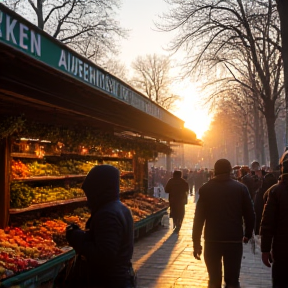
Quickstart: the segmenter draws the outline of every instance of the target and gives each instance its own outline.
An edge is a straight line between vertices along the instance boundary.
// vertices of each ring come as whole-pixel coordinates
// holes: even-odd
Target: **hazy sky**
[[[122,62],[126,63],[127,67],[138,56],[143,56],[147,54],[169,54],[161,48],[166,46],[171,36],[171,33],[157,32],[153,21],[159,20],[157,16],[162,14],[165,11],[167,11],[167,4],[162,0],[122,0],[122,7],[120,13],[120,23],[122,27],[130,30],[129,36],[128,40],[123,40],[121,48],[122,52],[120,56]]]
[[[162,32],[157,32],[153,21],[157,21],[162,13],[168,11],[168,7],[164,0],[122,0],[122,6],[120,14],[120,24],[125,28],[131,30],[129,36],[128,40],[124,40],[121,47],[122,53],[119,55],[120,61],[124,63],[129,68],[132,61],[138,56],[143,56],[147,54],[168,54],[170,53],[162,49],[166,47],[172,36],[172,33]],[[177,116],[185,121],[185,126],[192,130],[197,134],[198,138],[201,138],[203,133],[208,127],[210,120],[207,110],[201,108],[199,102],[199,95],[196,88],[197,83],[191,83],[189,79],[186,79],[183,83],[179,83],[174,92],[181,96],[182,96],[182,103],[179,103],[179,109],[173,113]]]

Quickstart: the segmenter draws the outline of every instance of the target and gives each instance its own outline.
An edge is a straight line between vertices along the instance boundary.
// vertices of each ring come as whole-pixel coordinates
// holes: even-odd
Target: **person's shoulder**
[[[270,195],[268,194],[273,194],[280,193],[285,191],[286,194],[286,185],[284,183],[280,182],[278,183],[277,183],[273,185],[266,191],[268,196]]]
[[[233,181],[233,184],[238,186],[241,187],[246,187],[244,188],[248,187],[244,184],[242,184],[244,183],[238,180],[234,179],[231,178],[231,181]]]
[[[199,193],[201,189],[202,192],[203,191],[210,191],[210,188],[214,186],[215,182],[216,182],[214,178],[211,179],[206,182],[199,188]]]

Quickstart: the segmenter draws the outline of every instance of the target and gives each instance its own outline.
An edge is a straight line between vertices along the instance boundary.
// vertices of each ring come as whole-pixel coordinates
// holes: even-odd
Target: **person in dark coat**
[[[86,224],[86,232],[76,226],[66,231],[66,237],[69,243],[81,257],[88,271],[85,271],[88,276],[79,283],[75,282],[75,287],[128,288],[133,287],[130,283],[131,259],[132,259],[134,240],[134,227],[131,211],[123,204],[119,201],[119,184],[120,174],[119,170],[112,166],[108,165],[99,165],[92,168],[89,172],[82,186],[87,198],[87,204],[91,211],[91,216]]]
[[[288,288],[288,244],[288,199],[288,150],[282,156],[280,160],[280,165],[281,175],[278,183],[273,186],[265,192],[265,197],[267,193],[267,200],[264,209],[260,226],[262,261],[267,267],[271,267],[272,262],[272,276],[273,288]]]
[[[194,179],[195,191],[195,195],[197,194],[198,197],[199,188],[203,185],[204,181],[204,173],[203,169],[201,169],[197,171],[195,169]]]
[[[200,260],[200,256],[202,252],[201,239],[202,231],[205,224],[204,233],[205,244],[204,247],[204,257],[209,277],[209,287],[220,288],[222,283],[222,260],[224,265],[224,279],[227,287],[240,287],[239,278],[243,249],[242,242],[247,243],[252,236],[254,226],[255,216],[252,199],[246,186],[238,181],[232,179],[230,174],[232,170],[230,162],[226,159],[221,159],[215,162],[214,171],[215,177],[210,180],[201,187],[199,191],[199,198],[196,207],[192,233],[193,248],[194,248],[193,254],[196,259]],[[245,226],[243,230],[243,218]]]
[[[240,178],[240,182],[247,186],[249,192],[252,200],[254,201],[255,200],[255,196],[257,192],[258,188],[259,190],[260,181],[258,181],[258,178],[256,174],[255,176],[255,171],[250,170],[248,166],[242,166],[240,169],[241,176]]]
[[[187,203],[187,199],[189,188],[189,186],[187,182],[181,177],[182,175],[181,171],[177,170],[173,172],[173,177],[169,179],[165,187],[165,192],[169,194],[170,216],[173,220],[173,228],[175,228],[175,234],[179,232],[181,228],[185,213],[185,206]]]
[[[255,235],[259,235],[260,224],[264,207],[265,202],[264,197],[265,192],[272,186],[276,184],[277,182],[277,180],[275,176],[271,172],[267,172],[263,178],[262,186],[260,188],[257,192],[255,197],[254,206],[256,216],[255,227]]]
[[[191,169],[188,175],[187,182],[189,186],[189,192],[192,197],[193,195],[194,179],[194,173]]]

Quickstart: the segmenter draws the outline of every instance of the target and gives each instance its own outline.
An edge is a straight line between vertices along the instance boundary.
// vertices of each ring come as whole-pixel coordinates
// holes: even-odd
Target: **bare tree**
[[[41,29],[47,32],[54,37],[88,58],[97,62],[105,57],[110,53],[117,53],[117,39],[120,37],[125,37],[127,33],[119,24],[115,19],[116,12],[120,7],[119,0],[108,0],[104,1],[100,0],[28,0],[4,0],[3,3],[7,6],[34,23]]]
[[[128,70],[125,64],[120,62],[120,60],[114,59],[109,59],[100,66],[104,69],[115,76],[127,83],[128,83],[129,79],[128,74]]]
[[[207,73],[213,69],[218,73],[219,65],[225,65],[235,80],[245,86],[241,79],[238,67],[245,67],[239,58],[234,59],[235,51],[244,50],[253,67],[255,82],[258,86],[250,87],[252,93],[256,93],[260,96],[263,103],[263,113],[265,117],[268,131],[269,149],[272,168],[277,167],[279,156],[275,128],[275,123],[277,116],[275,104],[281,95],[283,88],[281,84],[281,77],[282,65],[280,51],[280,33],[276,7],[272,0],[262,1],[235,0],[225,1],[205,0],[201,1],[193,0],[188,1],[182,0],[165,0],[171,5],[172,9],[169,15],[164,16],[162,24],[157,24],[160,29],[165,31],[180,30],[171,45],[171,49],[175,51],[181,48],[185,49],[187,53],[185,63],[188,73],[198,71]]]
[[[131,83],[134,87],[145,94],[150,99],[166,109],[172,109],[173,105],[180,97],[171,93],[169,87],[173,83],[174,79],[170,74],[171,62],[168,56],[161,56],[154,54],[152,55],[147,55],[144,57],[140,56],[132,63],[132,67],[134,71],[134,74],[132,78]]]

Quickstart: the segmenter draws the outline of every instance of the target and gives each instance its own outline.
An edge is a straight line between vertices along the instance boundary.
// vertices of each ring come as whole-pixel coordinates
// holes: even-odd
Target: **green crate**
[[[56,278],[59,273],[65,266],[68,261],[75,257],[75,253],[74,249],[64,253],[48,261],[37,267],[13,276],[3,280],[0,283],[0,288],[39,288],[51,288],[54,286],[54,282]]]

